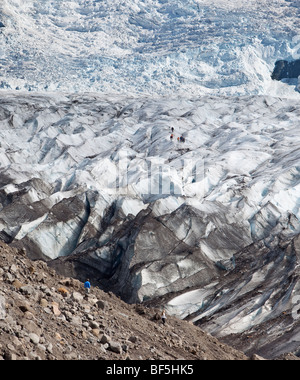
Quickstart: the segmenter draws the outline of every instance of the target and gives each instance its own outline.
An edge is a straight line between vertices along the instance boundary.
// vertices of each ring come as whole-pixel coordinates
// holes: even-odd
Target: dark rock
[[[279,60],[275,63],[275,67],[273,72],[271,76],[273,80],[277,80],[279,81],[283,79],[299,78],[300,74],[300,59],[292,61],[280,60]]]
[[[3,356],[4,360],[11,361],[17,360],[17,355],[13,352],[9,350],[5,351],[5,352]]]
[[[107,310],[108,306],[108,303],[106,301],[98,300],[96,304],[97,304],[98,308],[104,311]]]

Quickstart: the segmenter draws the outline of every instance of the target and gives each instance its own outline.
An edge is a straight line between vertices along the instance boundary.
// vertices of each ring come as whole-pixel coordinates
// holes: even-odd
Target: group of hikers
[[[183,142],[183,143],[185,142],[185,138],[181,135],[180,137],[177,137],[177,141],[179,142]],[[171,132],[170,139],[173,140],[174,138],[174,127],[171,128]]]
[[[84,283],[84,287],[86,294],[89,294],[91,289],[91,284],[89,279],[87,279]],[[165,325],[167,317],[166,316],[166,312],[167,311],[163,310],[161,316],[162,321],[163,325]]]

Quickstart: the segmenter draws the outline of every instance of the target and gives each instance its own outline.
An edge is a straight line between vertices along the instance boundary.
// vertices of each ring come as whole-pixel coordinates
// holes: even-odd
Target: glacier
[[[264,286],[276,297],[281,290],[280,312],[291,312],[298,282],[298,239],[300,231],[300,180],[298,124],[300,113],[297,100],[255,95],[236,98],[220,96],[158,98],[109,96],[96,93],[74,94],[9,92],[0,93],[1,130],[0,201],[0,235],[3,240],[26,249],[32,259],[44,259],[60,272],[82,278],[89,276],[98,286],[113,291],[129,302],[164,304],[169,312],[207,326],[207,330],[217,335],[241,334],[276,317],[275,307],[267,306],[270,300],[260,288]],[[246,300],[251,304],[259,304],[262,311],[254,309],[258,317],[252,316],[243,309],[237,314],[234,299]],[[230,305],[234,308],[218,322],[218,311]],[[294,278],[286,293],[281,287],[290,275]],[[206,319],[213,314],[213,329]],[[271,273],[275,279],[264,284]],[[185,136],[185,142],[178,141],[176,137]],[[174,139],[169,139],[173,128]]]
[[[128,302],[137,302],[166,308],[169,313],[188,320],[247,353],[258,353],[267,358],[273,358],[290,351],[300,355],[298,343],[300,199],[299,83],[296,77],[271,80],[276,61],[292,62],[299,59],[299,2],[293,1],[158,0],[98,1],[94,0],[40,1],[2,0],[0,9],[0,239],[27,251],[29,258],[44,260],[62,274],[84,280],[88,276],[94,285],[115,293]]]
[[[298,3],[282,0],[220,1],[196,0],[173,1],[153,0],[110,1],[80,0],[58,1],[46,0],[40,1],[2,0],[0,7],[0,22],[4,25],[0,29],[0,85],[5,89],[36,91],[48,91],[122,93],[146,93],[152,96],[176,93],[193,95],[204,94],[243,95],[257,94],[292,95],[296,85],[287,86],[275,85],[270,77],[276,61],[281,59],[290,60],[299,58],[299,28]]]

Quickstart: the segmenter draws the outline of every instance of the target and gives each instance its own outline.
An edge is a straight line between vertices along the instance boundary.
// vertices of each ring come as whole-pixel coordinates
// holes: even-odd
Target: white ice
[[[64,1],[2,0],[0,7],[0,22],[5,26],[0,29],[0,83],[2,88],[36,91],[93,91],[118,94],[141,93],[155,95],[187,94],[192,95],[214,94],[235,95],[256,94],[293,97],[297,95],[295,90],[297,84],[289,85],[272,81],[270,76],[276,60],[299,58],[299,40],[296,35],[299,28],[298,5],[284,0],[238,1],[218,0],[168,0],[164,1],[148,0],[131,0],[124,2],[74,0]]]

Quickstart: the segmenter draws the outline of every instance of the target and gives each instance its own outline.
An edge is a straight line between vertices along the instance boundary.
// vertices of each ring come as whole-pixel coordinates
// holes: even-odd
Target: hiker
[[[88,280],[84,283],[84,287],[87,294],[90,292],[91,285],[89,279],[86,279]]]
[[[174,136],[172,135],[174,134],[171,134],[170,139],[172,140]]]
[[[171,130],[172,134],[174,131],[174,127],[172,127]]]
[[[163,310],[161,317],[163,325],[165,325],[166,321],[167,316],[166,318],[166,312],[167,311]]]

